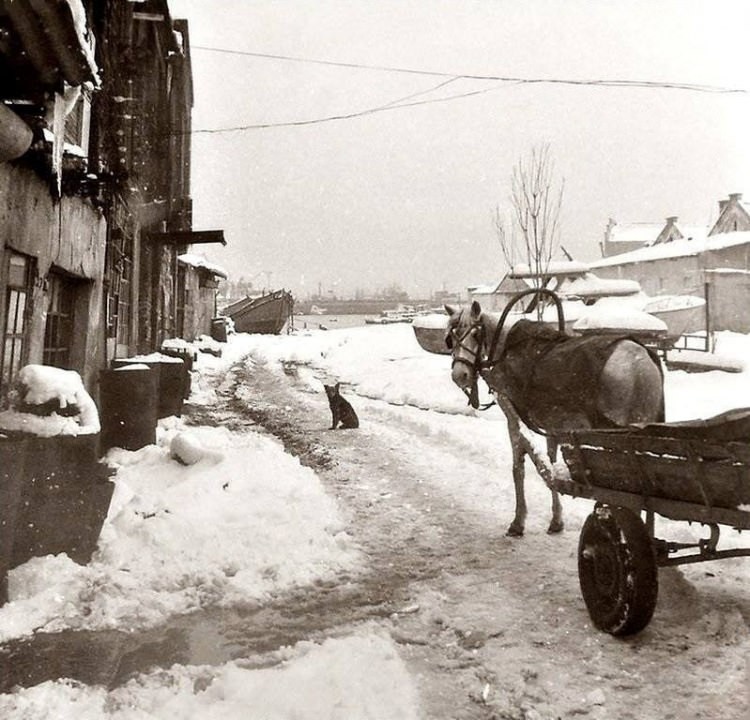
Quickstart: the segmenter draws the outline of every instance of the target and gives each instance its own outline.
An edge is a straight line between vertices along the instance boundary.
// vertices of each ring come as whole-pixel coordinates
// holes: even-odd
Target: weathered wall
[[[683,257],[659,259],[654,261],[630,263],[614,266],[592,266],[592,271],[599,277],[606,278],[636,280],[640,283],[643,291],[649,295],[688,294],[703,296],[703,285],[701,260],[699,255]]]
[[[750,332],[750,277],[747,273],[750,269],[750,244],[741,244],[687,257],[665,258],[645,262],[629,263],[615,266],[591,267],[599,277],[637,280],[641,285],[643,291],[649,295],[687,294],[705,297],[705,285],[708,281],[712,286],[708,297],[712,329]],[[723,273],[711,273],[717,269],[728,269]]]
[[[215,288],[200,287],[200,274],[195,270],[188,267],[185,274],[185,309],[183,337],[190,341],[197,339],[201,335],[210,335],[211,327],[211,321],[214,315]]]
[[[0,166],[0,252],[8,248],[36,258],[36,273],[32,298],[34,308],[28,333],[29,343],[29,362],[42,363],[47,300],[44,280],[53,265],[81,281],[75,309],[75,338],[71,351],[71,366],[81,374],[88,389],[93,390],[97,372],[104,362],[103,274],[106,230],[104,216],[89,202],[79,197],[64,197],[60,200],[53,200],[46,182],[30,169],[3,162]],[[6,297],[4,286],[0,298]]]
[[[706,277],[709,285],[708,294],[712,321],[715,325],[714,329],[729,330],[740,333],[750,333],[750,272],[739,270],[727,270],[712,272],[707,272]]]

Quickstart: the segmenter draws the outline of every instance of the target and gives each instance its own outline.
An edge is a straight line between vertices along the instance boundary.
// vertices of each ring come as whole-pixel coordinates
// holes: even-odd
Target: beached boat
[[[418,316],[413,319],[412,326],[416,339],[421,348],[431,353],[442,354],[450,354],[451,352],[445,341],[448,323],[448,315],[444,313],[433,313]]]
[[[706,329],[706,312],[705,307],[706,303],[704,299],[696,296],[667,295],[654,297],[648,300],[644,307],[644,311],[662,320],[667,326],[667,334],[669,338],[678,338],[685,334],[698,332]]]
[[[293,313],[294,298],[290,292],[282,289],[257,297],[246,297],[223,309],[222,314],[230,318],[234,322],[235,331],[239,333],[262,334],[279,334],[282,330]]]

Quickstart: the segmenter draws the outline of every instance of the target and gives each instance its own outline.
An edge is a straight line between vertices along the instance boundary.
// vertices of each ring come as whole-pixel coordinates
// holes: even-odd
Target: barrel
[[[184,391],[183,396],[186,400],[189,396],[191,391],[191,373],[195,359],[195,351],[188,347],[172,347],[166,346],[161,348],[160,353],[167,356],[181,359],[183,362],[183,373]]]
[[[131,364],[116,369],[99,371],[99,391],[101,422],[100,449],[102,453],[112,447],[120,447],[130,450],[136,450],[147,445],[155,443],[157,421],[159,390],[159,367],[135,366]]]
[[[184,397],[185,377],[184,362],[179,359],[156,354],[143,357],[113,359],[112,364],[113,369],[123,368],[134,364],[143,365],[151,368],[156,377],[157,419],[168,417],[174,415],[180,416]]]
[[[218,317],[212,318],[211,323],[211,338],[219,342],[226,342],[227,340],[226,318],[222,316]]]

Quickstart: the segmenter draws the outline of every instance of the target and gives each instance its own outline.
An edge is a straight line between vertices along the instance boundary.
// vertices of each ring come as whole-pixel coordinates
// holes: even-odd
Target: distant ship
[[[312,305],[310,309],[310,314],[315,315],[322,315],[327,313],[327,310],[316,305]]]
[[[246,297],[224,308],[223,314],[231,318],[234,324],[235,331],[239,333],[262,334],[279,334],[289,320],[293,312],[294,299],[291,293],[282,289],[257,297]]]

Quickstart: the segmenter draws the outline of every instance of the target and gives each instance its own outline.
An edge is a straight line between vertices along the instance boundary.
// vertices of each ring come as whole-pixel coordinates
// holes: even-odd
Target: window
[[[74,149],[80,152],[85,157],[88,153],[91,106],[90,94],[88,90],[84,88],[76,98],[72,108],[67,115],[65,119],[64,139],[70,150]]]
[[[75,284],[64,276],[56,273],[50,273],[47,279],[47,295],[48,299],[43,356],[43,364],[68,369],[70,361],[70,349],[73,337],[73,315],[75,299]]]
[[[26,256],[10,251],[6,251],[6,273],[7,281],[5,299],[5,318],[2,347],[0,349],[2,373],[0,380],[0,388],[6,392],[18,371],[26,361],[27,345],[26,333],[30,311],[30,304],[32,288],[32,260]]]
[[[108,310],[107,325],[107,337],[116,339],[117,344],[128,345],[130,333],[130,299],[133,269],[133,244],[132,237],[118,229],[112,231],[107,247],[107,275],[109,286],[107,305]]]

